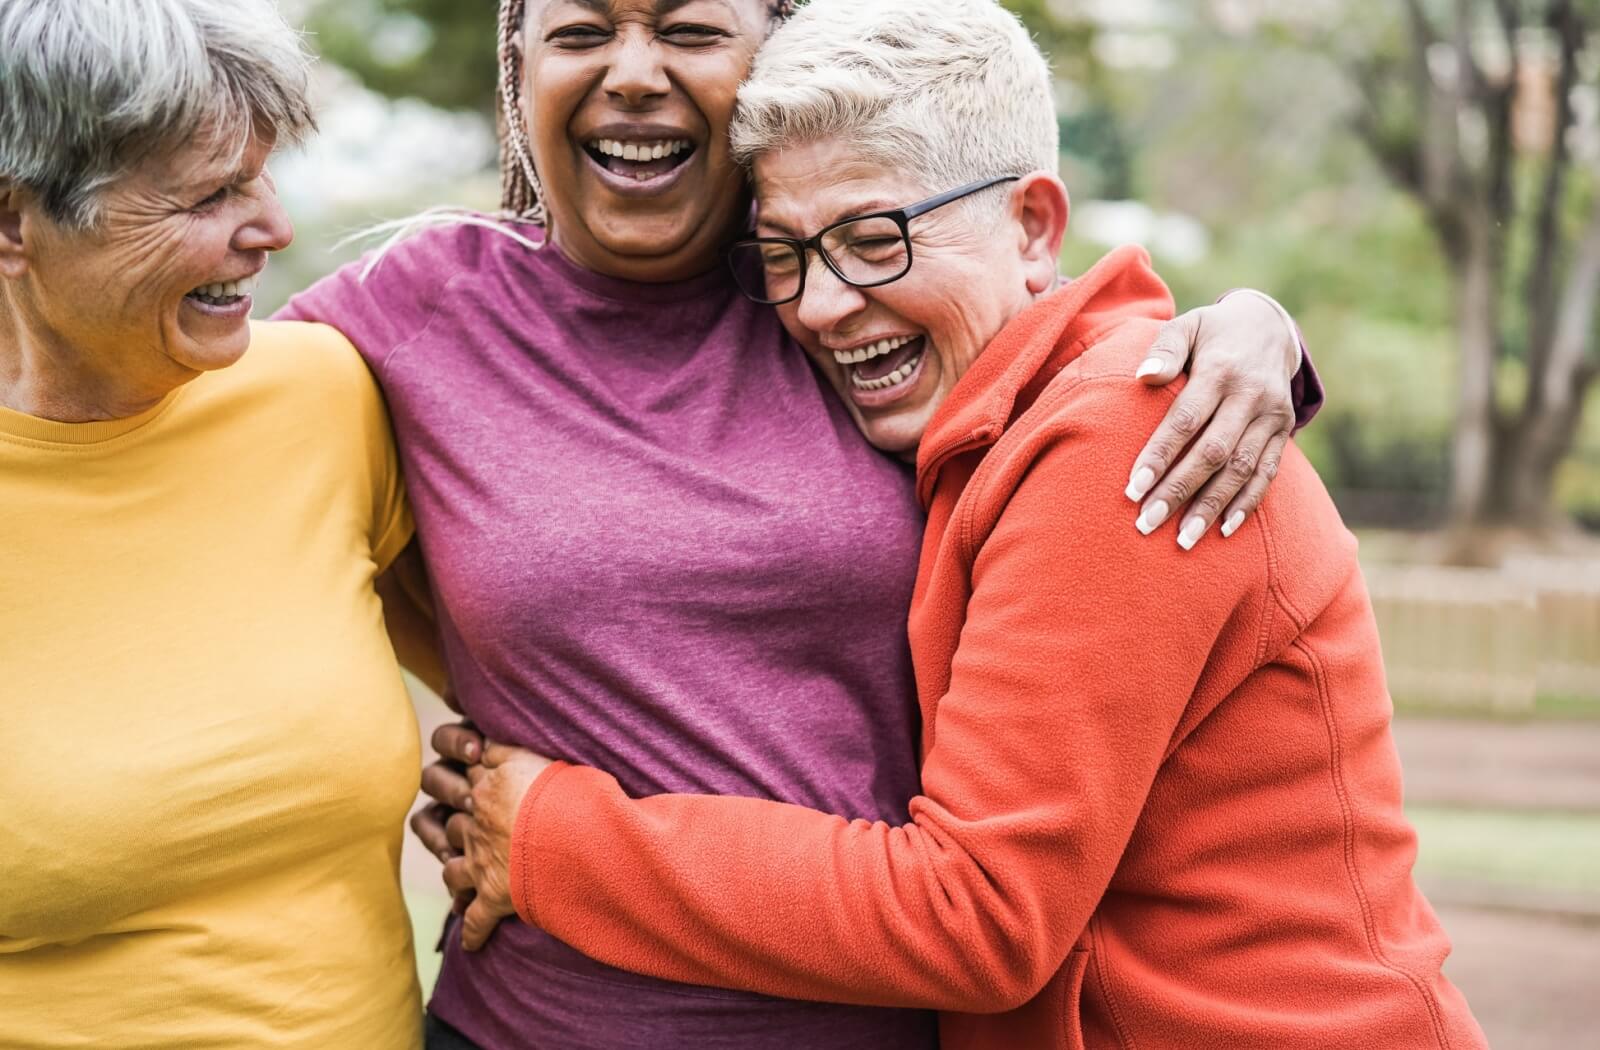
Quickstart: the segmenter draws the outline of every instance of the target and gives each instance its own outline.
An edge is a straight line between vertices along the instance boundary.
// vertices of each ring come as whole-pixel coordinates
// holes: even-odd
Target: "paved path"
[[[1561,809],[1600,813],[1600,720],[1577,722],[1531,721],[1521,723],[1447,718],[1402,718],[1395,722],[1395,734],[1404,769],[1407,799],[1415,802],[1506,809]]]

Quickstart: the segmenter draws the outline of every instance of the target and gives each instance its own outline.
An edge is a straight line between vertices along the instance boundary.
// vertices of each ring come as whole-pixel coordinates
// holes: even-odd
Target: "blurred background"
[[[1447,972],[1464,988],[1495,1046],[1539,1050],[1594,1045],[1600,1014],[1600,516],[1600,118],[1600,0],[1009,0],[1053,57],[1063,138],[1062,168],[1076,205],[1063,268],[1078,272],[1116,243],[1145,243],[1186,309],[1244,284],[1273,292],[1300,321],[1329,394],[1328,407],[1299,439],[1358,535],[1383,634],[1411,814],[1421,833],[1419,876],[1457,944]],[[359,251],[336,242],[369,224],[442,203],[494,208],[494,0],[281,0],[321,52],[321,136],[274,166],[300,238],[272,269],[261,300],[271,307]],[[432,859],[407,857],[425,981],[437,967],[431,948],[445,906]],[[445,716],[425,698],[418,705],[428,727]]]

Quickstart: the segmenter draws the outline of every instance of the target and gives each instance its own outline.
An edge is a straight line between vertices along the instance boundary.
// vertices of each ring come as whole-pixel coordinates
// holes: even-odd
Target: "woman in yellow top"
[[[94,4],[0,0],[0,801],[0,1045],[11,1048],[406,1048],[420,1045],[420,1002],[397,866],[403,820],[418,785],[418,735],[372,585],[412,533],[382,402],[356,351],[331,328],[249,323],[250,293],[269,255],[292,237],[264,164],[273,148],[310,130],[306,53],[269,0],[111,0]]]

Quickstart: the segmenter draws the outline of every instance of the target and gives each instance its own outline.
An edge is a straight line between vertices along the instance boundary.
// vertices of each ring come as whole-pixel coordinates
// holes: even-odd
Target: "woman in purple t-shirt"
[[[360,349],[387,394],[416,517],[443,659],[459,706],[489,737],[613,771],[628,791],[737,794],[782,800],[849,816],[900,822],[916,789],[916,713],[904,631],[922,526],[907,470],[870,449],[769,309],[752,305],[737,289],[719,254],[749,219],[749,195],[726,138],[737,88],[783,3],[754,0],[504,0],[501,27],[507,213],[501,231],[460,224],[405,240],[369,272],[349,267],[293,300],[283,316],[334,324]],[[598,964],[530,926],[506,924],[482,953],[462,953],[453,928],[430,1013],[430,1047],[928,1048],[934,1042],[928,1013],[788,1001],[647,979]],[[1271,306],[1242,295],[1205,310],[1206,330],[1181,414],[1211,423],[1196,448],[1242,449],[1239,462],[1259,460],[1320,397],[1308,369],[1294,379],[1298,344]],[[1132,498],[1179,508],[1197,495],[1208,524],[1254,508],[1267,481],[1213,474],[1199,454],[1177,460],[1193,431],[1168,424],[1133,469]],[[1154,353],[1153,383],[1175,377],[1200,326],[1194,313],[1173,325]],[[415,825],[432,851],[448,857],[450,835],[433,813]],[[460,798],[449,768],[432,767],[424,783],[445,801]]]

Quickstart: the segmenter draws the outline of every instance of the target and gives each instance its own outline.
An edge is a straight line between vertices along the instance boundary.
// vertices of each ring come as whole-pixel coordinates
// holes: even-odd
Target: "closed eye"
[[[706,25],[687,23],[681,23],[669,27],[660,34],[672,43],[687,46],[703,46],[731,36],[724,30]]]
[[[577,48],[593,47],[606,41],[611,35],[606,29],[593,25],[584,24],[568,26],[552,32],[546,39],[562,46]]]
[[[192,206],[191,211],[210,211],[221,205],[227,199],[231,188],[225,186],[217,190]]]

